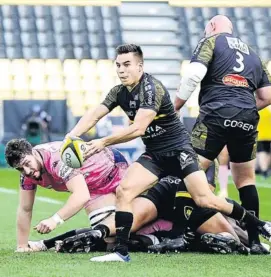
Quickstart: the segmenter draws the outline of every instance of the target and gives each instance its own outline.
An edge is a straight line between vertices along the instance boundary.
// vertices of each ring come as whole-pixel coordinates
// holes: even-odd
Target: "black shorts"
[[[179,226],[179,228],[184,230],[186,226],[190,226],[192,230],[196,230],[206,221],[218,212],[209,209],[201,208],[197,207],[191,196],[187,191],[184,182],[180,178],[168,176],[163,178],[153,187],[148,191],[146,195],[138,196],[149,199],[155,206],[158,214],[158,218],[160,218],[171,221],[175,226]]]
[[[257,144],[257,152],[263,152],[270,153],[271,151],[270,152],[271,148],[271,142],[269,141],[258,141]]]
[[[144,167],[155,175],[160,179],[163,177],[170,175],[178,177],[183,179],[187,176],[192,173],[200,170],[200,168],[197,154],[195,152],[191,146],[178,151],[173,151],[168,153],[162,154],[157,154],[146,152],[141,155],[136,162],[140,163]]]
[[[239,163],[246,162],[255,159],[256,155],[257,127],[259,119],[258,111],[251,109],[244,109],[233,107],[223,107],[212,113],[207,115],[203,118],[199,117],[194,126],[192,133],[192,143],[195,150],[198,154],[210,160],[214,160],[222,150],[225,145],[227,146],[231,162]]]

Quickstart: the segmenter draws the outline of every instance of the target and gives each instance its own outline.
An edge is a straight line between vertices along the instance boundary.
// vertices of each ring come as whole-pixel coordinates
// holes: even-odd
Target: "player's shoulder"
[[[125,87],[124,85],[120,84],[117,85],[111,88],[110,93],[111,94],[115,94],[116,95],[122,91]]]
[[[163,87],[165,89],[164,85],[163,85],[162,81],[156,78],[152,75],[146,72],[144,72],[144,73],[141,80],[140,79],[141,84],[141,88],[142,87],[144,91],[147,91],[152,88],[151,87],[152,85],[157,88],[158,87]]]
[[[53,142],[42,144],[39,145],[34,147],[35,150],[37,150],[43,161],[46,172],[50,173],[50,174],[54,172],[61,161],[60,149],[62,142],[60,141],[57,141]]]

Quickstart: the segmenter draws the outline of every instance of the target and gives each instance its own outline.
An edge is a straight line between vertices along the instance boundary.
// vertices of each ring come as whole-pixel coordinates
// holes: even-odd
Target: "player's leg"
[[[198,206],[204,208],[214,209],[221,212],[226,215],[239,221],[242,221],[250,225],[255,225],[258,229],[258,230],[265,238],[269,240],[271,236],[271,228],[270,224],[260,220],[256,217],[247,211],[241,206],[236,202],[232,200],[226,200],[222,198],[216,196],[212,193],[210,189],[207,181],[206,176],[203,171],[195,170],[195,162],[192,164],[188,164],[182,172],[184,176],[184,181],[186,185],[188,191]],[[182,162],[180,167],[183,168]]]
[[[246,110],[238,115],[237,121],[243,123],[244,128],[229,127],[228,148],[231,164],[231,169],[234,182],[239,192],[239,196],[243,207],[257,217],[259,217],[259,199],[256,187],[255,166],[256,149],[257,131],[256,129],[258,121],[258,115],[257,111]],[[261,247],[257,227],[253,224],[247,224],[247,229],[249,237],[249,242],[252,254],[261,254],[260,248],[262,250],[262,254],[266,254],[265,249]]]
[[[262,176],[266,179],[268,176],[268,171],[270,163],[271,156],[270,153],[270,145],[271,147],[270,141],[258,141],[257,146],[257,157],[258,161]]]
[[[208,208],[215,209],[237,220],[242,220],[245,222],[251,222],[248,224],[253,224],[263,232],[266,232],[260,228],[265,225],[267,233],[271,231],[268,224],[267,225],[248,213],[237,203],[232,200],[230,204],[225,200],[217,197],[210,192],[204,173],[190,168],[191,166],[187,166],[185,174],[183,175],[185,183],[189,192],[198,206]],[[192,131],[192,142],[196,152],[205,159],[212,160],[220,153],[226,143],[228,134],[226,129],[226,125],[223,118],[215,116],[206,116],[204,120],[198,119]],[[182,164],[182,160],[180,158],[180,167],[182,168],[186,164]],[[235,137],[233,136],[231,141],[235,142]],[[190,172],[187,170],[190,169]]]
[[[219,163],[219,171],[218,176],[220,189],[219,194],[220,197],[228,197],[228,180],[229,172],[228,168],[229,156],[228,151],[226,145],[221,152],[218,157]]]
[[[136,197],[156,183],[158,179],[156,175],[149,170],[144,167],[141,163],[135,162],[129,167],[116,192],[117,200],[117,209],[115,217],[116,235],[116,242],[115,253],[108,255],[91,259],[91,261],[96,261],[100,262],[107,261],[129,261],[127,242],[128,243],[129,236],[133,222],[132,202]],[[142,163],[147,163],[151,168],[155,167],[154,172],[160,172],[158,167],[152,162],[152,158],[148,157],[147,158],[143,155],[144,162]],[[137,161],[142,161],[142,158]]]

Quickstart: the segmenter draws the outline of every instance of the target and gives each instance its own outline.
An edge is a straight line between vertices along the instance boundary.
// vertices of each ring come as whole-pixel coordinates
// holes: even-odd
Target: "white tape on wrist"
[[[53,215],[52,218],[57,224],[58,225],[60,225],[64,223],[64,221],[57,213]]]

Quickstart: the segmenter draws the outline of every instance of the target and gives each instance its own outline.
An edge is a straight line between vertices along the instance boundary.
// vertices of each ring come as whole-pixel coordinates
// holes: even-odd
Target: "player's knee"
[[[116,196],[117,202],[128,202],[128,203],[132,201],[133,199],[133,198],[131,194],[131,189],[129,187],[125,186],[119,185],[116,190]]]

